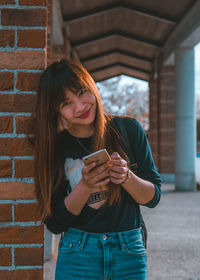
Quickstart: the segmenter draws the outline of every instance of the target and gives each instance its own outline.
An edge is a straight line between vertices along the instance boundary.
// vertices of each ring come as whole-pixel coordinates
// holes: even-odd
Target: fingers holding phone
[[[88,186],[92,188],[104,186],[110,182],[110,178],[108,177],[109,173],[109,169],[107,165],[105,164],[102,165],[97,167],[95,162],[93,162],[88,165],[83,167],[82,172],[82,178],[87,185]]]
[[[82,170],[82,175],[83,179],[87,185],[94,188],[95,187],[100,187],[104,186],[110,182],[109,173],[109,167],[107,163],[110,159],[109,155],[105,149],[102,149],[83,158],[83,163],[84,161],[85,165]]]
[[[122,184],[126,178],[127,177],[127,173],[129,169],[128,170],[127,162],[116,152],[114,152],[111,156],[111,160],[112,166],[109,173],[110,179],[114,184]]]

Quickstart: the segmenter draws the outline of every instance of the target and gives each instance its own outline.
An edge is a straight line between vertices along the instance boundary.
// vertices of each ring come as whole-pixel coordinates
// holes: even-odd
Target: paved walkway
[[[148,235],[148,260],[149,280],[200,280],[200,192],[174,192],[174,185],[163,184],[163,192],[161,202],[153,209],[147,209],[146,207],[142,207],[143,216],[147,226],[149,234]]]
[[[200,157],[196,158],[196,181],[199,182],[200,182]]]

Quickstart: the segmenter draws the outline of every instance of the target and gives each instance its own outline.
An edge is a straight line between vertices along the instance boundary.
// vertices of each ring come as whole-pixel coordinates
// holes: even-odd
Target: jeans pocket
[[[134,240],[131,240],[124,243],[124,248],[125,252],[129,254],[129,255],[133,255],[142,256],[146,255],[146,250],[144,246],[144,243],[142,237],[139,238]]]
[[[68,239],[61,239],[59,243],[59,253],[62,253],[67,254],[72,252],[78,249],[79,250],[80,241],[76,240]]]

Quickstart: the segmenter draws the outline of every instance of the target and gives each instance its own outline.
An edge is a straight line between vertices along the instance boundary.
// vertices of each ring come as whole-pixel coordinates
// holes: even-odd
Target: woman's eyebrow
[[[81,89],[76,90],[76,94],[80,93],[81,91],[85,91],[86,89],[85,88],[81,88]]]
[[[65,102],[71,99],[68,97],[66,97],[63,102]]]

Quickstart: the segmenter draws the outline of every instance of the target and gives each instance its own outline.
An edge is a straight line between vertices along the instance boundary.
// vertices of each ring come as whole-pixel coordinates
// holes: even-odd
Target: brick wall
[[[52,15],[53,11],[52,10],[53,6],[52,4],[53,0],[49,0],[45,1],[47,2],[47,31],[46,29],[47,33],[47,64],[49,64],[48,62],[51,57],[52,53]]]
[[[43,227],[35,213],[36,202],[34,193],[33,174],[33,161],[32,150],[26,138],[25,133],[28,119],[34,103],[38,79],[42,70],[45,66],[46,58],[46,0],[1,0],[0,3],[0,279],[9,279],[38,280],[43,279]]]
[[[175,89],[174,70],[174,66],[163,66],[159,68],[160,70],[159,74],[156,79],[153,79],[150,83],[149,87],[150,91],[150,138],[152,150],[156,163],[159,168],[159,172],[164,173],[168,173],[173,174],[175,170],[175,152],[174,148],[175,138],[175,120],[174,122],[175,114]]]
[[[161,78],[160,85],[160,146],[160,173],[175,173],[175,75],[173,66],[166,66],[161,68],[160,75],[160,80]]]
[[[158,107],[159,99],[158,80],[156,79],[152,79],[152,80],[149,84],[149,121],[150,125],[149,132],[149,136],[152,152],[157,167],[159,167],[159,161],[160,157],[159,156],[159,128],[158,130],[159,124],[159,110],[158,112],[159,105]]]

